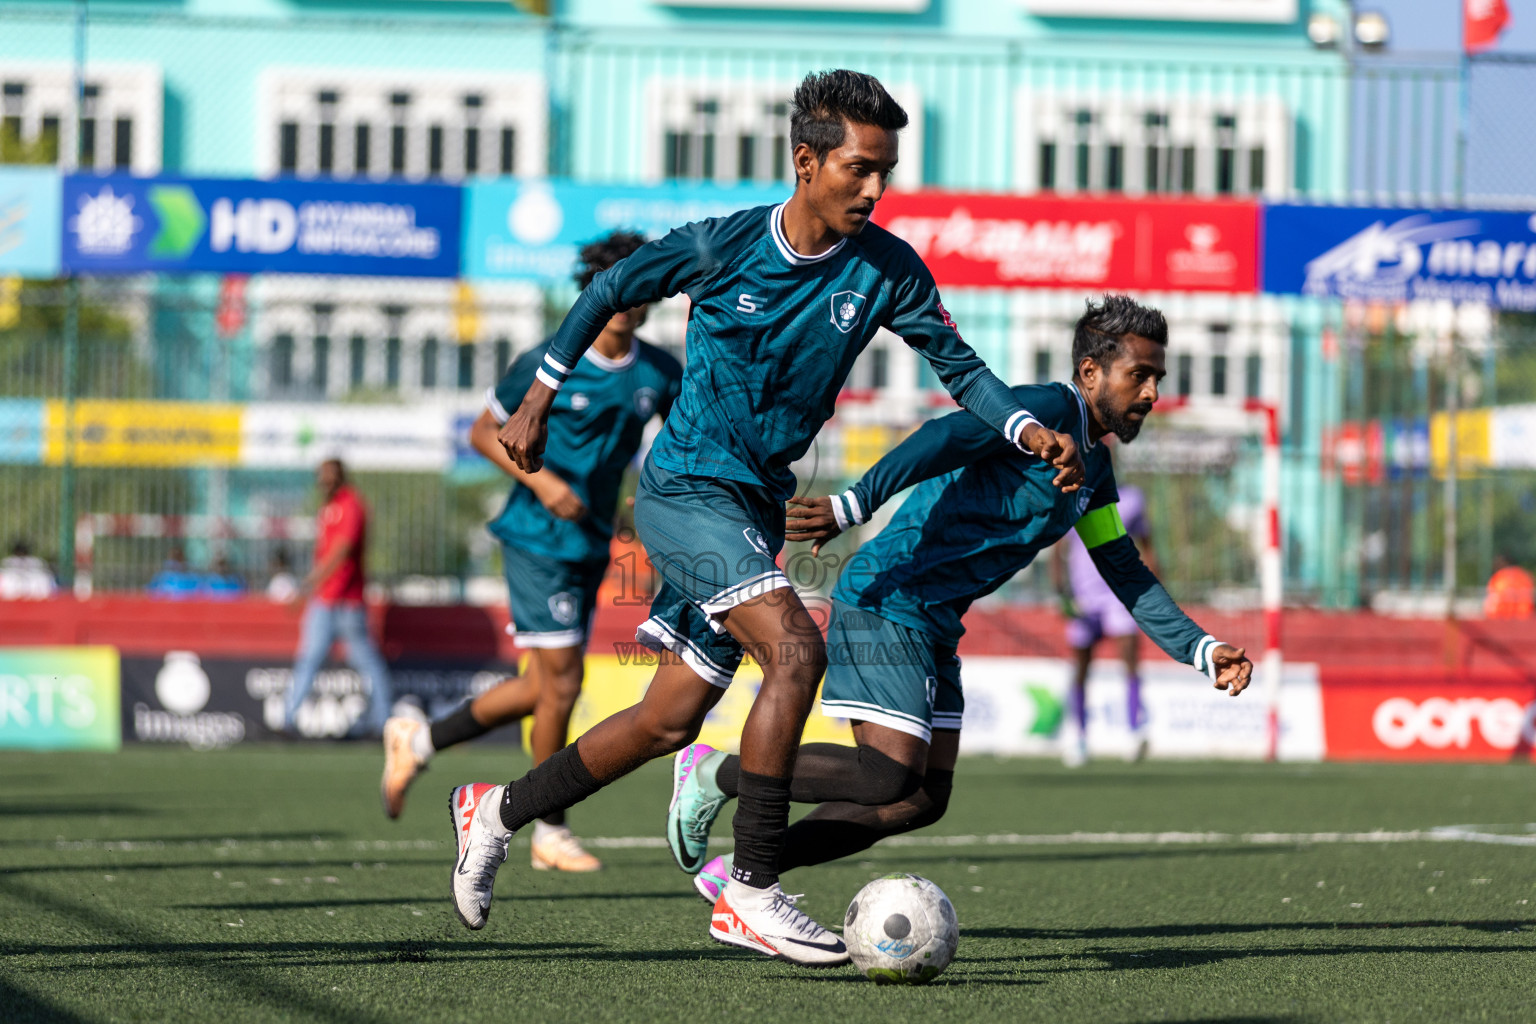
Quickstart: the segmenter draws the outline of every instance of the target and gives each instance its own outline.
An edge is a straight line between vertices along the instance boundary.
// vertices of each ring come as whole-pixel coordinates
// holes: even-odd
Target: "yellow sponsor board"
[[[1459,475],[1466,475],[1492,466],[1492,410],[1485,408],[1457,413],[1456,450]],[[1432,415],[1430,425],[1431,464],[1434,475],[1443,477],[1449,457],[1449,415],[1443,412]]]
[[[586,659],[586,673],[582,691],[573,711],[570,734],[573,740],[607,717],[640,702],[655,671],[654,658],[590,654]],[[741,666],[733,683],[707,717],[698,740],[722,750],[737,752],[743,726],[762,680],[761,669],[749,660]],[[802,742],[830,742],[852,744],[852,732],[847,720],[823,716],[818,698],[807,723]],[[523,719],[523,739],[526,748],[532,719]]]
[[[240,453],[242,407],[235,405],[182,402],[86,401],[74,404],[74,460],[77,465],[160,467],[234,464]],[[64,461],[66,438],[64,405],[56,400],[46,403],[44,462],[57,465]]]

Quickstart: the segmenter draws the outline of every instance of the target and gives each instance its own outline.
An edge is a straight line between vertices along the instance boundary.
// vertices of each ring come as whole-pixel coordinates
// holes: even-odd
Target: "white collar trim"
[[[610,372],[615,372],[626,369],[635,363],[638,357],[639,341],[637,337],[632,336],[632,342],[629,352],[618,359],[611,359],[589,347],[584,354],[584,358],[589,360],[600,369]]]
[[[1092,450],[1098,443],[1091,438],[1091,426],[1084,398],[1074,381],[1068,381],[1067,385],[1072,392],[1077,401],[1083,425],[1083,438],[1088,450]]]
[[[847,242],[847,238],[842,238],[824,253],[814,256],[807,256],[796,252],[790,244],[782,228],[782,217],[785,204],[779,204],[770,211],[770,233],[776,246],[786,261],[795,266],[807,265],[826,260],[841,250]]]

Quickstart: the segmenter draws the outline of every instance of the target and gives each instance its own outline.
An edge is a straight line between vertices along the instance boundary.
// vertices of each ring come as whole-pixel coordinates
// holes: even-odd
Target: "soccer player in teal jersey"
[[[715,906],[709,934],[718,940],[802,964],[829,965],[847,961],[844,943],[794,907],[777,883],[778,858],[787,826],[794,755],[826,661],[824,640],[775,561],[784,541],[784,501],[796,492],[790,466],[807,451],[860,352],[879,328],[888,327],[927,359],[944,386],[1007,444],[1028,448],[1054,467],[1052,484],[1074,491],[1081,481],[1081,461],[1071,436],[1043,427],[962,340],[941,304],[931,276],[908,245],[868,221],[897,160],[897,134],[908,118],[877,80],[850,70],[809,75],[795,92],[790,130],[796,186],[789,201],[679,228],[597,277],[568,316],[547,352],[536,383],[498,436],[524,471],[537,471],[545,444],[545,418],[577,360],[612,312],[683,292],[692,299],[682,393],[642,469],[635,507],[636,528],[663,580],[638,639],[659,651],[660,666],[641,703],[608,719],[522,778],[505,786],[459,786],[452,798],[460,855],[453,879],[456,910],[469,928],[482,927],[510,833],[552,809],[571,805],[654,757],[679,750],[692,738],[750,648],[764,679],[743,730],[735,873]]]
[[[496,433],[531,385],[547,351],[548,342],[521,354],[486,396],[485,407],[469,433],[473,445],[515,481],[503,510],[488,526],[501,543],[516,645],[528,651],[527,671],[475,697],[451,713],[429,724],[418,714],[391,718],[383,730],[386,761],[380,789],[388,816],[400,814],[408,785],[438,751],[532,715],[531,749],[538,764],[567,744],[570,718],[583,681],[583,657],[600,584],[607,570],[616,507],[623,475],[640,448],[647,423],[657,415],[665,419],[678,394],[683,369],[669,353],[635,336],[647,316],[645,304],[613,314],[593,345],[577,363],[550,412],[551,454],[545,471],[531,475],[519,469],[496,440]],[[540,869],[591,871],[602,866],[571,833],[562,810],[554,810],[535,823],[531,847],[532,865]],[[620,230],[582,247],[576,281],[584,290],[597,275],[646,243],[641,235]]]
[[[789,829],[780,870],[834,860],[867,848],[881,838],[932,824],[943,815],[951,792],[963,710],[958,642],[963,632],[962,618],[972,601],[992,592],[1075,527],[1103,577],[1143,630],[1172,657],[1209,675],[1216,687],[1237,695],[1247,686],[1253,669],[1243,650],[1216,641],[1182,612],[1142,562],[1118,515],[1116,486],[1105,434],[1132,441],[1155,402],[1164,370],[1167,330],[1163,315],[1124,296],[1108,296],[1101,306],[1091,303],[1075,328],[1072,383],[1014,387],[1018,399],[1048,427],[1071,434],[1085,460],[1085,483],[1067,494],[1050,485],[1054,470],[1035,456],[998,443],[984,423],[967,411],[930,421],[884,457],[849,492],[819,499],[794,498],[789,538],[821,543],[867,518],[900,490],[918,484],[888,525],[850,559],[833,591],[822,708],[853,721],[856,747],[825,743],[801,746],[793,775],[792,799],[820,805]],[[741,792],[742,760],[695,743],[692,774],[673,796],[667,832],[681,866],[701,861],[712,821],[725,801]],[[707,900],[717,898],[731,865],[718,857],[699,872],[694,885]]]

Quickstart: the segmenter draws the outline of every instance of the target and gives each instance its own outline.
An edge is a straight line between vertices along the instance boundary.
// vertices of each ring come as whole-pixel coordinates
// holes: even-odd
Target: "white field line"
[[[1326,832],[1076,832],[1049,834],[996,833],[942,836],[917,835],[895,836],[881,842],[882,847],[927,848],[960,848],[994,846],[1188,846],[1217,845],[1291,846],[1320,844],[1355,845],[1418,843],[1470,843],[1536,847],[1536,825],[1504,826],[1457,825],[1405,831]],[[343,841],[317,838],[313,839],[81,840],[56,840],[50,845],[57,851],[100,850],[123,852],[175,849],[208,849],[219,852],[302,849],[348,851],[360,853],[415,850],[441,850],[451,845],[451,840],[397,840]],[[621,836],[613,837],[582,837],[583,844],[598,849],[665,849],[666,839],[658,836]],[[725,848],[731,845],[729,839],[717,838],[710,845]],[[1491,829],[1518,829],[1522,831],[1487,831]]]

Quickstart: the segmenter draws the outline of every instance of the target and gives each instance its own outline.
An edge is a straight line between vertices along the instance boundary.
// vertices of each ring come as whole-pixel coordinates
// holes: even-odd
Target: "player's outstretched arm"
[[[1125,532],[1115,506],[1109,505],[1088,511],[1076,526],[1101,576],[1132,615],[1139,627],[1170,657],[1208,675],[1215,687],[1236,697],[1249,685],[1253,664],[1246,658],[1244,649],[1222,643],[1200,628],[1175,602],[1141,560],[1134,543]]]
[[[1083,463],[1071,436],[1046,428],[1037,416],[1022,405],[1012,390],[993,374],[973,349],[964,341],[940,298],[932,277],[913,253],[909,276],[900,288],[895,309],[887,326],[930,363],[943,386],[960,405],[991,426],[1021,450],[1032,452],[1059,469],[1054,484],[1066,493],[1078,490],[1086,479]]]
[[[556,396],[569,374],[615,314],[684,292],[708,279],[719,267],[739,231],[736,217],[689,224],[645,245],[595,277],[582,292],[551,341],[519,405],[499,431],[498,439],[514,463],[526,473],[536,473],[542,466],[542,456],[547,440],[547,418]]]
[[[814,543],[813,554],[817,554],[825,543],[851,527],[863,523],[892,496],[921,481],[940,476],[991,455],[1012,449],[1005,437],[968,411],[959,411],[925,423],[884,456],[844,494],[816,498],[798,497],[790,499],[786,515],[786,541]]]

